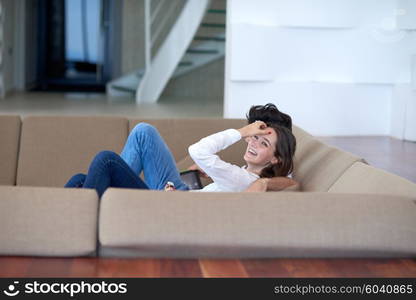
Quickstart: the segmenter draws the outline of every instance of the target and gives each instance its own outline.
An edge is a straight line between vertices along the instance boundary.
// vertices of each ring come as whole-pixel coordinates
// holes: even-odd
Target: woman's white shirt
[[[245,167],[241,167],[223,161],[216,153],[227,148],[242,139],[240,132],[235,129],[228,129],[203,138],[198,142],[188,147],[188,151],[194,162],[214,181],[200,190],[193,190],[191,191],[210,192],[235,192],[244,191],[256,180],[260,178],[257,174],[247,171]]]

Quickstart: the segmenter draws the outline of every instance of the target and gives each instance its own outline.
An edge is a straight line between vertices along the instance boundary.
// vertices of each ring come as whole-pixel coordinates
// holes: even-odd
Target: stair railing
[[[157,101],[191,42],[197,31],[206,11],[210,4],[210,0],[187,0],[174,24],[164,40],[161,44],[158,50],[153,57],[151,53],[152,49],[152,39],[153,43],[157,39],[152,36],[151,28],[152,26],[151,22],[153,18],[151,17],[151,4],[150,0],[145,0],[146,12],[146,68],[145,73],[136,91],[136,102],[141,103],[153,103]],[[161,34],[162,29],[158,29],[157,34]],[[157,5],[163,5],[158,2]]]

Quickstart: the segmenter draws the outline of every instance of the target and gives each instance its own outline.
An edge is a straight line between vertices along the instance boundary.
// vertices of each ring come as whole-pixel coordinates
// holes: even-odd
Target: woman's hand
[[[239,129],[238,130],[243,138],[256,135],[264,135],[271,134],[271,129],[267,127],[267,124],[262,121],[256,121],[252,123]]]
[[[190,168],[189,166],[187,170],[194,170],[198,171],[198,173],[201,177],[208,178],[210,177],[201,169],[200,169],[198,165],[194,164],[190,166]]]

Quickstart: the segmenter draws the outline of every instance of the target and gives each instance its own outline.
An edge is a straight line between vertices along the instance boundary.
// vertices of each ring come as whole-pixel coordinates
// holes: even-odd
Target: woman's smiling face
[[[245,139],[248,144],[246,151],[244,155],[244,159],[248,165],[263,167],[271,163],[277,163],[278,159],[274,156],[276,148],[277,138],[276,130],[270,129],[271,134],[265,135],[256,135]]]

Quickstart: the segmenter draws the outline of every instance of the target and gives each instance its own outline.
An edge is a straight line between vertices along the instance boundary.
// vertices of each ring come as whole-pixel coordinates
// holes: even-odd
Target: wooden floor
[[[156,103],[136,103],[134,97],[128,98],[118,98],[110,97],[104,94],[82,93],[64,93],[30,92],[17,92],[10,95],[4,99],[0,99],[0,114],[17,114],[23,117],[30,115],[88,115],[119,116],[139,118],[222,118],[223,114],[223,104],[222,99],[209,98],[163,97]]]
[[[0,277],[203,277],[207,278],[214,277],[416,277],[416,259],[258,259],[236,260],[205,260],[141,259],[115,259],[93,258],[69,258],[64,259],[54,258],[5,257],[0,257]]]

